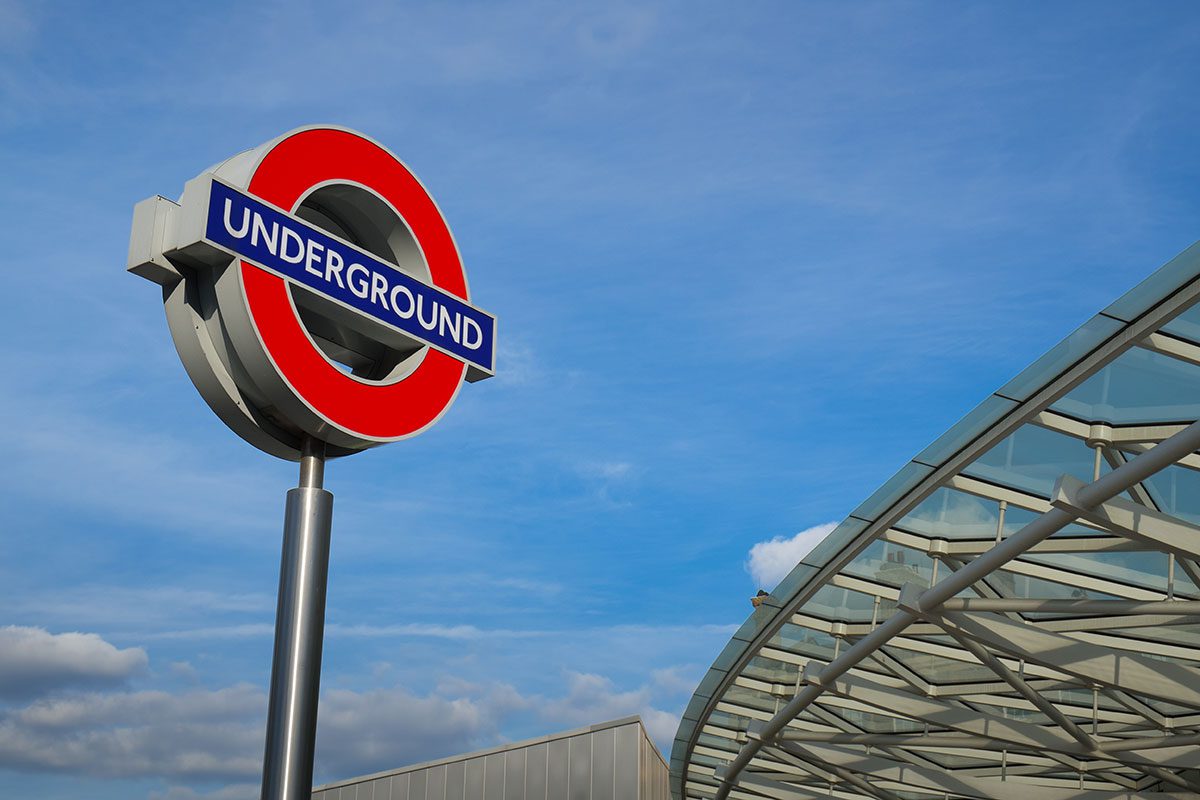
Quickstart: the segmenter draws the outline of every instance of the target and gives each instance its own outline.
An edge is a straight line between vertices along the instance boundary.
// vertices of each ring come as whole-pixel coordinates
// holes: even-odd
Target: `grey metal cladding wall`
[[[640,763],[640,800],[671,800],[669,794],[669,770],[667,764],[650,741],[644,730],[641,730],[639,739]]]
[[[667,800],[668,767],[648,739],[638,718],[631,718],[479,754],[333,784],[314,792],[314,800]]]

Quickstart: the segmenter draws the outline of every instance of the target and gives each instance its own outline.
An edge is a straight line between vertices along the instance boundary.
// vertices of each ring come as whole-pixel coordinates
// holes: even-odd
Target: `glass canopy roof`
[[[803,800],[810,798],[1081,800],[1196,797],[1200,788],[1200,427],[1200,242],[1118,300],[987,399],[882,486],[803,560],[739,629],[700,684],[682,719],[670,761],[676,799]]]

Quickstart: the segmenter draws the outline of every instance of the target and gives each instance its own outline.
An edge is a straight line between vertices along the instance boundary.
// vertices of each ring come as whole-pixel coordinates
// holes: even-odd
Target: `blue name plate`
[[[210,242],[270,272],[301,285],[492,375],[494,371],[495,318],[450,294],[414,278],[395,267],[299,219],[213,179],[211,183],[205,235]]]

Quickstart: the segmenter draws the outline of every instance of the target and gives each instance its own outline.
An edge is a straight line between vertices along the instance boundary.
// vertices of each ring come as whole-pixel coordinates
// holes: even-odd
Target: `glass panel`
[[[785,623],[779,632],[769,640],[769,646],[778,648],[824,661],[833,660],[835,638],[826,633],[795,625],[791,623]]]
[[[906,733],[924,730],[924,724],[909,719],[894,717],[872,712],[843,708],[822,704],[823,709],[849,722],[861,730],[871,733]]]
[[[856,622],[870,622],[875,612],[875,596],[848,589],[827,585],[816,592],[812,598],[801,607],[801,612],[831,621]]]
[[[1009,505],[1006,510],[1004,529],[1004,536],[1007,537],[1017,532],[1041,515],[1036,512],[1015,506]],[[1052,538],[1079,537],[1110,538],[1103,531],[1076,523],[1071,523],[1054,534]]]
[[[938,466],[976,439],[1018,405],[1015,401],[995,395],[991,395],[913,459],[917,463]]]
[[[709,717],[709,723],[715,726],[732,730],[745,730],[750,722],[750,718],[746,716],[733,714],[719,710],[714,710]]]
[[[1200,305],[1195,305],[1186,310],[1161,328],[1162,332],[1200,344]]]
[[[932,574],[932,559],[925,553],[893,543],[878,540],[857,556],[843,571],[843,573],[869,579],[898,589],[907,583],[914,583],[924,588],[929,587]]]
[[[1082,326],[997,391],[997,395],[1023,402],[1089,353],[1123,327],[1122,322],[1098,315]]]
[[[921,753],[923,757],[946,768],[966,768],[994,766],[997,762],[997,757],[973,757],[951,754],[941,750],[922,750]]]
[[[725,765],[732,759],[718,757],[701,752],[692,752],[690,759],[690,763],[697,765],[715,768]]]
[[[737,685],[731,685],[722,696],[723,701],[755,709],[773,712],[776,708],[776,698],[769,694]]]
[[[1200,417],[1200,367],[1144,349],[1135,347],[1123,354],[1054,404],[1053,409],[1086,422],[1105,422],[1115,425],[1145,423],[1190,422]]]
[[[1026,424],[963,470],[965,474],[1049,498],[1055,481],[1063,474],[1069,474],[1085,482],[1091,483],[1093,475],[1094,452],[1078,439],[1050,430]],[[1102,473],[1108,471],[1107,462],[1102,462]]]
[[[1118,552],[1081,553],[1031,554],[1024,556],[1022,560],[1047,565],[1102,578],[1124,584],[1166,592],[1167,582],[1168,556],[1164,553],[1153,551],[1116,551]],[[1176,569],[1177,573],[1182,573],[1182,569]]]
[[[1131,321],[1200,273],[1200,244],[1194,244],[1159,269],[1105,309],[1103,313],[1127,321]]]
[[[948,488],[939,488],[897,523],[896,528],[935,538],[988,540],[995,538],[998,525],[998,503]]]
[[[869,522],[851,517],[841,523],[802,559],[803,564],[822,567],[855,539],[868,527]],[[800,585],[791,579],[798,571],[794,570],[776,589],[774,594],[782,599],[791,597]]]
[[[985,581],[1003,597],[1046,599],[1119,599],[1113,595],[1101,592],[1083,589],[1075,586],[1011,572],[1002,569],[988,576]]]
[[[986,667],[977,663],[969,663],[948,658],[930,653],[924,653],[893,646],[882,647],[887,654],[903,664],[927,681],[934,684],[972,683],[977,682],[993,682],[999,679]]]
[[[1148,489],[1155,504],[1160,510],[1195,524],[1200,524],[1200,472],[1176,466],[1171,466],[1155,474],[1142,484]]]
[[[705,746],[716,749],[726,750],[736,754],[738,747],[730,738],[709,733],[701,733],[697,738],[697,743],[701,746]]]
[[[1032,724],[1043,725],[1053,724],[1045,715],[1033,708],[1021,707],[1014,704],[1028,702],[1014,695],[999,695],[1011,697],[1012,703],[997,705],[977,702],[967,704],[984,713]]]
[[[1186,625],[1162,626],[1153,626],[1125,629],[1120,630],[1120,635],[1154,642],[1168,643],[1174,646],[1200,648],[1200,626],[1193,624]],[[1196,660],[1200,660],[1199,652]]]
[[[1045,690],[1041,692],[1042,696],[1058,705],[1063,706],[1073,705],[1081,709],[1080,714],[1072,715],[1090,717],[1094,697],[1091,691],[1083,689],[1064,689],[1062,690]],[[1113,711],[1128,712],[1127,708],[1102,692],[1097,695],[1099,708]]]
[[[783,684],[792,685],[796,683],[799,672],[799,666],[792,664],[778,661],[778,660],[762,656],[753,657],[743,671],[743,675],[757,679]]]
[[[874,520],[933,472],[933,468],[927,465],[911,462],[906,465],[865,501],[852,512],[851,516],[864,520]]]

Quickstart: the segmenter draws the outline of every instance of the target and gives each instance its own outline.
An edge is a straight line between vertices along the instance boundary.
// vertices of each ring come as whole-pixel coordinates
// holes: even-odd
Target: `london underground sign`
[[[284,458],[297,458],[305,436],[325,442],[333,456],[416,435],[433,423],[451,403],[462,383],[494,374],[495,318],[471,304],[463,264],[449,230],[433,199],[401,161],[364,135],[336,127],[303,128],[231,159],[187,183],[178,204],[157,196],[136,206],[128,270],[163,285],[169,326],[184,364],[206,402],[237,433],[261,449]]]
[[[413,436],[429,427],[446,411],[463,385],[495,374],[496,319],[472,304],[460,254],[436,203],[407,167],[382,146],[356,131],[326,125],[299,129],[224,161],[187,183],[178,202],[157,196],[135,205],[127,270],[160,285],[170,333],[186,370],[205,401],[232,430],[262,451],[300,462],[300,486],[288,491],[263,774],[263,800],[308,800],[311,787],[333,496],[323,488],[324,460]]]
[[[210,179],[205,240],[261,268],[314,291],[338,303],[436,348],[488,374],[492,373],[494,320],[451,294],[424,283],[364,251],[309,224],[218,181]]]

